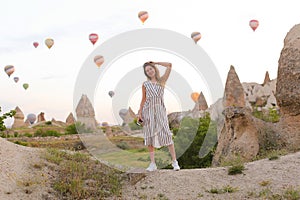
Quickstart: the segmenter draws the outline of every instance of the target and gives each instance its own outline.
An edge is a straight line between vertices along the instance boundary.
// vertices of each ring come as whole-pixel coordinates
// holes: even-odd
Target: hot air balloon
[[[138,14],[139,19],[141,20],[143,24],[144,24],[144,23],[148,18],[149,16],[147,11],[140,11]]]
[[[110,97],[113,97],[115,93],[113,91],[109,91],[109,93],[108,93]]]
[[[10,77],[10,76],[15,70],[14,66],[12,65],[8,65],[6,66],[5,66],[4,70],[9,77]]]
[[[94,61],[99,68],[103,63],[104,61],[104,57],[100,55],[96,55],[94,58]]]
[[[251,30],[255,31],[259,25],[259,21],[257,20],[253,20],[255,19],[251,20],[250,19],[249,26],[253,29]]]
[[[108,122],[102,122],[102,126],[108,126]]]
[[[19,77],[14,77],[14,81],[17,83],[19,81]]]
[[[39,45],[39,43],[37,42],[33,42],[33,45],[36,49]]]
[[[98,38],[98,35],[96,33],[92,33],[89,35],[89,39],[93,45],[97,42]]]
[[[54,40],[50,38],[47,38],[45,41],[46,46],[50,49],[53,45],[54,44]]]
[[[32,114],[28,114],[27,116],[27,120],[31,123],[29,124],[33,124],[36,120],[36,115],[31,113]]]
[[[200,32],[193,32],[191,35],[191,37],[194,41],[196,43],[201,39],[201,35]]]
[[[200,94],[196,92],[193,92],[191,95],[191,97],[195,103],[197,101]]]
[[[127,113],[129,111],[126,109],[121,109],[119,112],[120,117],[123,119]]]
[[[23,86],[24,89],[27,90],[29,86],[29,84],[28,83],[24,83]]]

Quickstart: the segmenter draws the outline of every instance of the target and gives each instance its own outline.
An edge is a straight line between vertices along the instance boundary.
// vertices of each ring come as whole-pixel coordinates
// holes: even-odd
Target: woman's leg
[[[152,163],[155,163],[154,152],[154,147],[150,145],[149,144],[148,148],[150,156],[150,159]]]
[[[176,159],[176,155],[175,151],[174,144],[172,144],[168,146],[170,154],[171,154],[172,161],[175,161]]]

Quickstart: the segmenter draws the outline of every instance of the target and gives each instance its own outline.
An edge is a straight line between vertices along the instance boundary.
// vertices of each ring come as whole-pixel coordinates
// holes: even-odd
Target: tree
[[[15,110],[11,110],[10,112],[5,113],[2,115],[0,115],[0,131],[2,131],[6,130],[6,127],[4,123],[4,120],[10,117],[13,117],[16,113],[16,111]],[[1,106],[0,108],[0,114],[1,112]]]

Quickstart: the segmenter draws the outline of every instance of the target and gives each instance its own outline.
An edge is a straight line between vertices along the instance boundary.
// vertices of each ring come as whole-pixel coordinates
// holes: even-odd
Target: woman
[[[164,93],[164,87],[167,80],[171,71],[172,65],[171,63],[163,62],[153,62],[149,61],[151,62],[146,62],[143,66],[145,76],[147,77],[147,81],[143,82],[142,89],[142,98],[138,115],[139,120],[143,120],[142,121],[145,144],[148,148],[151,162],[149,166],[146,170],[149,171],[155,171],[157,168],[154,157],[154,148],[158,148],[162,146],[168,146],[172,159],[172,165],[174,170],[180,170],[180,168],[177,161],[174,147],[174,143],[172,139],[172,132],[170,131],[163,97]],[[163,76],[160,77],[158,68],[154,65],[166,66],[166,70]]]

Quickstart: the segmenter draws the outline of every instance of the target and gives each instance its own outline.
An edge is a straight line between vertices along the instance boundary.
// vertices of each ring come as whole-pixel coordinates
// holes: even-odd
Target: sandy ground
[[[53,199],[51,194],[51,190],[48,181],[50,176],[47,171],[47,168],[42,167],[44,162],[40,158],[41,150],[36,148],[32,148],[14,144],[15,143],[8,142],[4,139],[0,137],[0,200],[9,200],[42,199]]]
[[[264,159],[252,162],[245,163],[245,169],[243,174],[233,175],[228,175],[228,167],[222,167],[175,171],[171,170],[158,170],[154,172],[147,172],[147,176],[134,185],[128,185],[124,187],[123,194],[123,199],[129,200],[136,199],[168,199],[172,200],[187,199],[244,199],[266,199],[268,191],[272,191],[273,194],[283,194],[286,189],[292,186],[300,191],[300,152],[289,154],[281,157],[277,160],[272,160]],[[207,191],[213,188],[223,189],[226,184],[238,190],[232,193],[214,194]],[[264,187],[259,184],[264,181],[270,183]],[[259,197],[260,191],[262,195]]]
[[[275,194],[281,194],[292,185],[296,189],[300,190],[300,152],[283,156],[276,160],[271,161],[267,159],[259,160],[254,162],[246,163],[244,173],[237,175],[228,175],[227,167],[222,167],[175,171],[171,170],[158,170],[154,172],[147,172],[145,177],[134,184],[126,184],[123,189],[122,195],[122,199],[128,200],[137,199],[168,199],[172,200],[187,199],[265,199],[262,197],[258,197],[259,193],[265,191],[271,191]],[[14,144],[0,137],[0,199],[16,200],[55,199],[53,190],[50,188],[49,181],[53,175],[47,167],[43,166],[44,161],[40,157],[41,149],[26,147]],[[227,185],[238,190],[232,193],[214,194],[206,191],[216,188],[221,189]],[[269,184],[266,187],[259,184],[264,181]],[[144,168],[141,172],[145,172]]]

